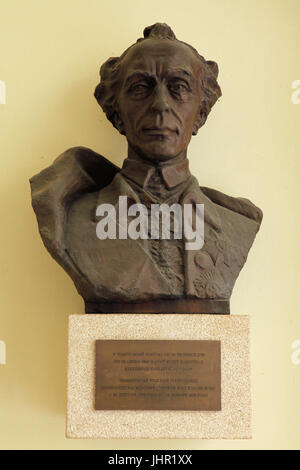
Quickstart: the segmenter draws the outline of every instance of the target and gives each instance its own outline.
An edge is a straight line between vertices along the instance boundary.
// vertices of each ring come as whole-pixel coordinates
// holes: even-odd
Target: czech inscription
[[[204,340],[96,340],[96,393],[95,410],[221,410],[221,346],[220,341]]]

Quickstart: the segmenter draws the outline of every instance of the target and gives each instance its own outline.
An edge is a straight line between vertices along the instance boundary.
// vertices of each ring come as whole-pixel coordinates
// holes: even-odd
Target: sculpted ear
[[[206,62],[206,63],[210,69],[213,74],[215,78],[216,80],[217,78],[219,73],[219,69],[218,65],[215,61],[209,60],[207,61]]]
[[[194,124],[193,129],[192,135],[197,135],[197,133],[200,127],[201,127],[205,124],[207,117],[207,113],[201,106],[201,110],[200,108],[199,113],[197,118]]]
[[[122,120],[120,115],[118,111],[115,111],[113,115],[113,123],[114,127],[118,129],[118,130],[122,135],[126,135],[125,128]]]

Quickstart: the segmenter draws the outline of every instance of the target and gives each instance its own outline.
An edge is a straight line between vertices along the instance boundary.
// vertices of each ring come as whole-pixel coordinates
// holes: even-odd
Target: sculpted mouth
[[[179,130],[176,128],[169,127],[163,126],[165,127],[152,126],[147,127],[143,127],[141,131],[149,135],[168,135],[171,133],[176,133],[176,135],[179,135]]]

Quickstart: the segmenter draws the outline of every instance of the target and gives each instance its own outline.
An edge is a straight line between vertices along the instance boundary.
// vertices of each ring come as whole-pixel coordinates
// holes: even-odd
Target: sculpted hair
[[[204,57],[200,55],[194,47],[182,41],[179,41],[170,27],[164,23],[156,23],[145,28],[143,33],[145,37],[137,39],[137,42],[124,51],[120,57],[111,57],[100,67],[100,82],[95,89],[94,96],[106,115],[109,121],[117,128],[116,124],[118,115],[116,110],[116,106],[118,95],[118,89],[122,59],[135,44],[148,39],[162,39],[178,41],[186,45],[192,49],[202,64],[204,72],[200,85],[205,97],[202,103],[201,115],[202,113],[202,125],[203,125],[211,109],[222,93],[217,80],[219,70],[216,62],[212,61],[206,61]]]

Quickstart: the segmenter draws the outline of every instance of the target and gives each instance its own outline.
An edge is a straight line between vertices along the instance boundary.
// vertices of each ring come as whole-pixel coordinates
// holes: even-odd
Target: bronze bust
[[[262,211],[246,199],[230,197],[216,190],[199,186],[195,177],[190,174],[187,157],[187,148],[191,138],[205,122],[212,107],[222,94],[217,82],[218,66],[214,61],[207,61],[191,46],[177,39],[168,25],[157,23],[144,29],[144,37],[126,50],[121,56],[108,59],[100,69],[101,80],[95,91],[95,96],[107,117],[121,134],[125,135],[128,143],[128,155],[121,169],[90,149],[79,147],[69,149],[57,158],[52,165],[31,179],[32,202],[37,218],[41,236],[46,247],[55,260],[69,273],[85,303],[87,312],[146,312],[229,313],[229,300],[235,282],[244,264],[262,220]],[[117,209],[121,196],[126,196],[130,204],[142,204],[148,208],[153,204],[204,205],[204,243],[201,249],[184,250],[184,239],[130,238],[99,239],[96,234],[98,218],[95,210],[102,204],[109,204]]]

